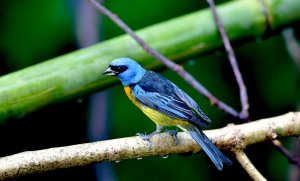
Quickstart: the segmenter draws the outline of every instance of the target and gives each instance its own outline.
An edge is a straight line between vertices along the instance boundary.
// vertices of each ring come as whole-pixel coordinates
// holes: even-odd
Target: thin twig
[[[288,158],[288,161],[293,164],[299,167],[300,169],[300,159],[297,157],[293,155],[291,154],[293,153],[288,152],[290,151],[286,149],[279,140],[273,140],[271,143],[276,147],[278,151],[279,151]]]
[[[236,156],[236,157],[239,162],[249,175],[253,180],[258,181],[266,181],[266,180],[254,166],[247,156],[243,150],[242,150],[235,152]]]
[[[142,46],[145,51],[153,56],[164,64],[169,68],[178,74],[194,88],[203,95],[210,100],[211,103],[215,106],[227,113],[235,117],[240,117],[239,113],[234,109],[228,105],[218,99],[213,95],[189,73],[185,71],[183,67],[169,60],[169,59],[162,55],[160,53],[153,49],[148,45],[139,37],[134,33],[132,29],[125,24],[119,17],[111,12],[95,0],[86,0],[89,2],[100,12],[108,17],[117,25],[127,33],[141,46]]]
[[[222,38],[227,54],[237,82],[239,87],[240,93],[240,99],[242,107],[242,109],[239,115],[241,119],[248,120],[249,118],[249,111],[248,113],[249,106],[248,99],[247,90],[245,85],[240,71],[238,65],[236,58],[228,37],[218,14],[213,0],[207,0],[208,3],[213,13],[214,18],[220,34]]]

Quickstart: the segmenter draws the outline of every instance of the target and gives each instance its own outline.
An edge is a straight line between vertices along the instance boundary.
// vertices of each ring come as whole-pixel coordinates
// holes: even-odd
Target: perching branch
[[[187,133],[178,133],[179,144],[177,146],[172,136],[166,133],[156,135],[151,138],[152,145],[151,149],[140,137],[130,137],[104,141],[47,149],[43,150],[23,152],[13,155],[0,158],[0,180],[17,177],[29,174],[48,171],[58,169],[85,165],[98,162],[111,161],[119,161],[127,159],[138,158],[149,156],[165,155],[190,152],[197,152],[201,149]],[[292,113],[293,112],[279,116],[260,120],[239,125],[230,125],[220,129],[205,131],[208,136],[219,148],[231,150],[237,152],[244,149],[249,145],[282,137],[300,135],[300,112]]]

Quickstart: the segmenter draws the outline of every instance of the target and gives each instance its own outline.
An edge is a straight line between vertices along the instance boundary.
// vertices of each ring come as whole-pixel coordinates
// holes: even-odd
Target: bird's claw
[[[174,129],[176,130],[164,130],[167,132],[172,136],[175,141],[176,145],[180,144],[179,143],[179,140],[177,136],[178,130],[179,129]]]
[[[150,140],[150,139],[152,135],[150,133],[149,135],[141,133],[137,133],[136,135],[140,137],[142,139],[147,142],[148,147],[151,148],[152,146]]]

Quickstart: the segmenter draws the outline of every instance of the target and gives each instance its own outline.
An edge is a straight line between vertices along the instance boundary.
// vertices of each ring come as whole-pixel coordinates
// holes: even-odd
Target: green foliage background
[[[56,0],[40,1],[36,0],[12,1],[5,0],[0,2],[0,71],[2,75],[77,49],[74,24],[76,20],[74,14],[75,1],[67,1]],[[248,89],[250,105],[250,114],[252,120],[277,115],[296,110],[296,106],[299,101],[299,71],[287,51],[281,34],[279,32],[268,37],[259,37],[251,41],[234,43],[237,58]],[[0,125],[1,148],[0,157],[23,151],[88,142],[86,129],[88,114],[87,106],[90,99],[86,97],[81,100],[73,100],[60,104],[47,107],[20,120],[11,120],[5,125]],[[118,163],[113,163],[112,172],[117,180],[196,180],[218,180],[222,179],[241,180],[250,180],[249,177],[236,161],[232,167],[226,167],[224,172],[218,172],[204,154],[183,155],[171,155],[166,158],[158,157],[151,157],[138,160],[125,160]],[[105,1],[106,6],[116,13],[135,30],[207,7],[205,1],[154,0],[150,1],[138,0],[123,1],[119,0]],[[219,49],[204,55],[200,55],[184,62],[183,66],[214,94],[221,100],[239,110],[239,92],[225,53],[223,49]],[[115,138],[132,136],[139,132],[145,132],[149,133],[155,129],[155,125],[134,106],[127,98],[123,91],[123,87],[119,84],[109,89],[107,105],[110,125],[108,129],[109,138]],[[289,165],[286,159],[267,143],[262,143],[248,147],[246,152],[262,174],[271,180],[287,180]],[[164,69],[159,69],[160,73],[171,80],[193,97],[209,117],[213,120],[210,129],[221,127],[229,123],[241,123],[212,106],[207,100],[171,71]],[[95,174],[91,166],[80,168],[75,168],[25,177],[20,180],[39,180],[68,179],[95,180]],[[109,20],[104,18],[99,31],[104,39],[108,39],[124,33]],[[284,143],[290,148],[290,139],[283,139]],[[299,26],[294,24],[295,32],[299,35]],[[227,152],[226,153],[235,162],[234,156]],[[216,1],[221,4],[226,1]]]

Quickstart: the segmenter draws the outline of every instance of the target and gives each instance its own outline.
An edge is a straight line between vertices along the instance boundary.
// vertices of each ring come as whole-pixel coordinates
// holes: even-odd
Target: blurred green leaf
[[[34,0],[26,0],[22,1],[9,1],[1,2],[1,7],[2,15],[0,22],[1,26],[0,33],[0,48],[6,57],[8,67],[12,70],[20,69],[51,57],[56,56],[56,53],[70,40],[72,36],[70,24],[70,19],[65,1],[57,0],[46,1]]]

